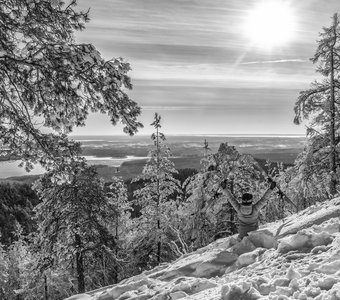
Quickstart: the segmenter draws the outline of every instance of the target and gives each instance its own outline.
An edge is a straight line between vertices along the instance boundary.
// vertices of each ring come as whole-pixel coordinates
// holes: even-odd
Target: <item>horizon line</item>
[[[272,134],[274,133],[268,134],[261,133],[251,134],[247,133],[243,134],[233,134],[229,133],[223,134],[193,134],[173,133],[167,133],[166,136],[198,136],[225,137],[306,137],[306,135],[302,134],[296,134],[282,133]],[[71,137],[95,136],[98,137],[102,136],[103,137],[117,136],[124,137],[132,137],[145,136],[149,136],[153,133],[146,133],[138,134],[138,133],[132,136],[130,136],[127,134],[120,133],[122,134],[86,134],[68,135]]]

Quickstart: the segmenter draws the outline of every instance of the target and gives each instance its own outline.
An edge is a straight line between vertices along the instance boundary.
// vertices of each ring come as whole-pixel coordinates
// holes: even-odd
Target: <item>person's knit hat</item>
[[[253,201],[252,198],[253,200],[253,195],[249,193],[244,193],[242,196],[242,204],[245,205],[251,205]]]

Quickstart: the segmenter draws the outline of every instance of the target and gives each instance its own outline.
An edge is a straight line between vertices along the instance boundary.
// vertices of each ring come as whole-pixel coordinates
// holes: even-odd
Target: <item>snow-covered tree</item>
[[[106,196],[115,209],[117,216],[115,219],[115,223],[111,225],[115,234],[118,240],[122,232],[126,231],[126,227],[129,222],[131,211],[132,209],[130,204],[128,201],[127,188],[124,183],[122,179],[114,176],[111,180],[109,185],[105,188],[106,192]]]
[[[76,0],[71,0],[66,3],[59,0],[1,0],[0,11],[1,18],[0,29],[0,143],[6,152],[18,156],[25,162],[28,169],[32,167],[29,162],[38,162],[46,166],[73,154],[79,150],[76,143],[68,141],[66,134],[70,132],[74,126],[83,126],[89,112],[107,113],[113,125],[120,121],[125,125],[124,129],[126,133],[133,134],[141,125],[136,119],[140,113],[140,109],[135,102],[130,99],[124,90],[133,88],[127,74],[130,69],[130,65],[119,58],[105,61],[93,44],[80,44],[75,41],[74,32],[85,28],[84,24],[89,20],[88,11],[79,11],[75,10]],[[43,129],[45,126],[49,131]]]
[[[72,167],[73,172],[68,181],[55,182],[56,177],[53,171],[46,173],[35,185],[35,190],[42,201],[36,208],[37,217],[39,222],[39,232],[38,243],[42,256],[40,264],[41,269],[44,270],[59,264],[68,266],[75,265],[75,274],[78,284],[78,292],[85,292],[85,285],[88,277],[88,261],[93,262],[94,257],[101,257],[105,254],[114,257],[115,255],[116,239],[114,234],[110,229],[110,225],[115,223],[117,217],[116,204],[106,195],[103,180],[101,180],[93,167],[88,167],[82,163],[77,162]]]
[[[170,150],[164,142],[166,139],[164,134],[159,131],[161,118],[156,112],[152,125],[156,129],[151,138],[154,144],[154,148],[150,152],[150,157],[143,170],[142,174],[135,179],[135,181],[143,180],[145,184],[142,188],[135,191],[134,195],[137,204],[141,206],[141,215],[138,219],[138,225],[139,237],[144,238],[140,241],[142,247],[146,246],[144,250],[150,256],[155,257],[150,263],[152,264],[156,262],[159,264],[163,259],[164,252],[168,251],[167,232],[171,231],[169,226],[173,220],[176,210],[176,204],[173,198],[175,193],[179,191],[179,181],[173,178],[173,174],[177,173],[173,162],[169,159],[171,155]]]
[[[191,192],[191,196],[188,198],[185,210],[187,211],[187,227],[183,230],[188,235],[186,239],[188,245],[193,244],[193,248],[201,247],[212,241],[217,236],[235,234],[236,226],[237,216],[232,207],[219,192],[222,183],[226,185],[234,195],[238,199],[246,192],[257,194],[262,192],[264,179],[259,171],[255,166],[252,159],[247,159],[248,155],[241,155],[234,146],[229,146],[228,143],[222,143],[218,149],[217,153],[211,154],[202,160],[202,169],[200,173],[196,174],[187,187]]]
[[[305,150],[305,161],[299,160],[300,163],[304,164],[304,172],[307,177],[311,177],[315,174],[320,174],[320,176],[328,176],[330,195],[334,195],[337,190],[338,179],[336,174],[339,161],[339,131],[340,127],[339,110],[340,82],[339,84],[340,66],[340,26],[338,13],[333,15],[333,22],[331,26],[323,29],[318,42],[318,46],[312,61],[318,64],[317,71],[324,77],[323,81],[316,81],[312,84],[310,89],[301,92],[295,105],[295,117],[294,121],[297,125],[304,119],[309,119],[310,123],[307,132],[309,139],[308,144]]]
[[[14,233],[15,237],[15,242],[4,248],[0,243],[0,299],[30,299],[30,291],[32,280],[32,276],[34,264],[39,254],[33,252],[30,246],[30,238],[23,234],[23,229],[18,222],[16,224],[16,228]]]
[[[8,281],[8,263],[5,250],[4,251],[4,246],[3,246],[0,241],[0,297],[4,299],[5,299],[6,295],[6,285]]]
[[[116,282],[130,275],[126,269],[126,266],[128,262],[128,248],[130,247],[129,243],[131,240],[131,232],[133,225],[131,219],[131,212],[132,210],[131,205],[128,201],[127,187],[121,178],[117,177],[112,177],[109,185],[105,187],[105,191],[107,200],[115,211],[116,215],[109,225],[109,230],[114,236],[116,241],[116,245],[114,250],[115,256],[102,254],[102,262],[101,264],[102,268],[98,268],[94,271],[102,276],[99,277],[104,279],[100,281],[100,285],[105,285],[112,284],[112,282]]]
[[[314,156],[312,148],[313,144],[308,140],[305,148],[298,156],[295,162],[294,166],[290,167],[283,172],[280,177],[280,183],[282,188],[286,191],[288,195],[297,205],[298,210],[304,209],[314,204],[319,201],[324,201],[327,195],[331,198],[329,191],[329,186],[330,178],[329,173],[324,170],[328,170],[328,161],[324,159],[323,164],[314,165],[319,161],[318,156]]]
[[[62,299],[72,295],[75,291],[70,280],[70,273],[62,265],[58,265],[41,273],[37,264],[41,257],[41,253],[34,243],[34,236],[24,234],[22,227],[17,222],[17,227],[15,233],[16,239],[12,244],[4,248],[0,243],[0,299],[23,299],[27,300],[46,299]]]

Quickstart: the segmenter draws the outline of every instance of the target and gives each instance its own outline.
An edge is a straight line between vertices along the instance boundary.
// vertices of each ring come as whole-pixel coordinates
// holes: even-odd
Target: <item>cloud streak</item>
[[[243,62],[240,64],[244,65],[261,64],[272,64],[281,63],[294,62],[303,63],[308,62],[308,60],[302,59],[283,59],[279,60],[275,60],[259,61]]]
[[[205,109],[205,106],[144,106],[143,105],[142,110],[158,112],[159,111],[186,111],[201,110]]]

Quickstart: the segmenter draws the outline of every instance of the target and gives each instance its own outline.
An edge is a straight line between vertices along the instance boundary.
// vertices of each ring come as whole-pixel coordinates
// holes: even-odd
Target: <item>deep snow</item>
[[[69,298],[67,300],[111,300],[116,299],[127,300],[173,300],[177,299],[188,300],[214,300],[293,299],[340,300],[340,197],[333,200],[318,204],[278,222],[267,224],[240,242],[234,236],[217,240],[209,245],[194,252],[183,256],[171,263],[161,265],[154,269],[125,280],[116,285]]]

